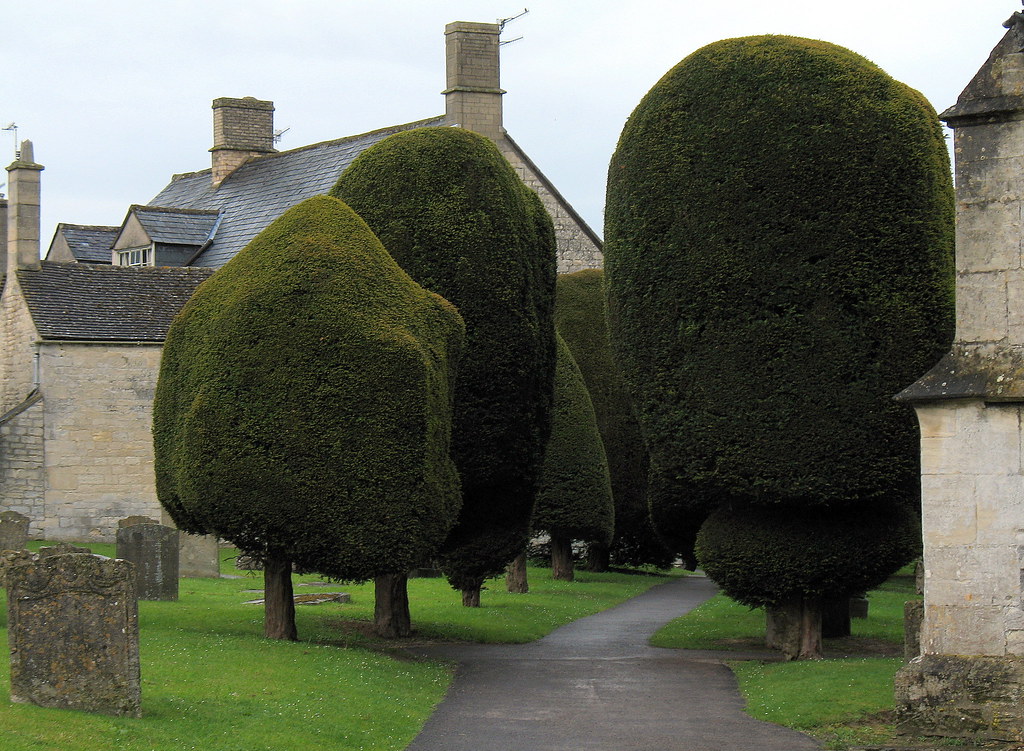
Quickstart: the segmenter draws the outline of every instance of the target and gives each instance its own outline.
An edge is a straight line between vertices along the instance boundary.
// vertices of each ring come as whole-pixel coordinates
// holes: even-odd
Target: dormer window
[[[153,253],[152,246],[138,248],[132,248],[118,251],[118,265],[123,266],[153,266]]]

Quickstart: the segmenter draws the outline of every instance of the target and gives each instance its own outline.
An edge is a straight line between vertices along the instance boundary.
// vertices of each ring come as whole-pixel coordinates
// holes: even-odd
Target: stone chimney
[[[212,180],[215,188],[240,166],[251,159],[277,152],[274,148],[273,115],[274,109],[273,102],[260,100],[251,97],[239,98],[218,98],[213,101],[214,146],[210,149],[212,156]]]
[[[35,163],[31,141],[26,140],[21,143],[20,155],[8,168],[9,204],[7,208],[7,273],[11,274],[16,269],[38,270],[40,266],[40,176],[43,166]]]
[[[502,125],[502,96],[505,92],[500,87],[499,62],[499,24],[454,22],[446,25],[446,89],[443,93],[446,101],[446,114],[448,121],[497,141],[505,134]]]

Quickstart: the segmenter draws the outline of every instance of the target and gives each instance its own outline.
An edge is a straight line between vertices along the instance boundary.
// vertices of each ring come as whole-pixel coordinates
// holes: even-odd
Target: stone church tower
[[[1024,193],[1024,15],[1016,13],[1004,24],[1009,29],[952,108],[940,115],[954,131],[957,197],[956,266],[957,331],[952,350],[937,366],[899,396],[916,408],[921,428],[924,559],[924,606],[919,655],[899,672],[896,685],[898,715],[905,731],[1024,741],[1024,491],[1024,245],[1022,241]]]

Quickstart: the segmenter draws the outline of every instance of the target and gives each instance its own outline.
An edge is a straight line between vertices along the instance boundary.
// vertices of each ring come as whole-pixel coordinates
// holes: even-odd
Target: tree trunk
[[[407,586],[407,575],[402,573],[380,575],[374,579],[375,595],[374,630],[377,635],[386,638],[401,638],[410,636],[412,631]]]
[[[847,595],[842,597],[827,597],[822,600],[822,637],[827,638],[839,638],[851,635],[851,622],[850,599]]]
[[[766,647],[780,651],[786,659],[793,660],[799,653],[799,626],[801,609],[799,605],[799,600],[789,600],[779,605],[766,607]]]
[[[552,579],[560,581],[574,581],[574,575],[571,539],[565,536],[551,534],[551,541]]]
[[[466,589],[461,590],[462,596],[462,605],[465,607],[480,607],[480,603],[481,585],[474,588]]]
[[[529,588],[527,574],[527,566],[526,553],[522,552],[512,562],[508,564],[506,571],[506,583],[508,593],[528,594]]]
[[[610,546],[599,543],[591,543],[588,547],[586,567],[588,571],[595,572],[607,572],[610,567]]]
[[[797,659],[813,659],[818,660],[823,659],[822,644],[822,600],[818,598],[804,598],[800,631],[801,637],[800,650]]]
[[[777,606],[766,608],[766,644],[769,648],[781,651],[786,659],[822,659],[821,635],[822,621],[822,604],[820,599],[796,597]]]
[[[264,629],[265,637],[273,639],[290,640],[297,640],[297,630],[295,620],[295,608],[291,576],[292,564],[288,558],[268,557],[264,565],[264,592],[265,608]]]

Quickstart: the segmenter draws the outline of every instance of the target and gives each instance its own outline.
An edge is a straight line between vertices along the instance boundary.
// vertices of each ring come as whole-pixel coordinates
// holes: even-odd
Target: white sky
[[[524,0],[95,0],[1,0],[5,72],[0,78],[0,126],[17,123],[19,140],[31,139],[43,171],[42,245],[45,253],[57,222],[119,225],[131,203],[146,203],[177,173],[208,168],[212,138],[212,99],[249,96],[275,101],[275,128],[289,128],[278,147],[283,150],[440,114],[444,112],[444,25],[451,21],[491,22],[522,12]],[[823,39],[852,49],[924,94],[939,112],[952,104],[1004,33],[1001,23],[1021,6],[1014,0],[699,0],[525,0],[530,13],[506,26],[502,39],[524,38],[501,49],[506,129],[599,234],[603,234],[602,219],[606,167],[624,122],[641,98],[670,67],[703,45],[725,38],[771,33]],[[0,132],[0,164],[13,161],[15,144],[12,132]]]

